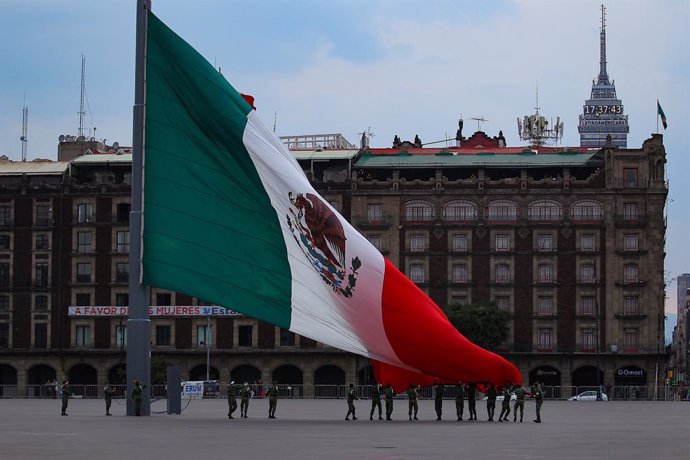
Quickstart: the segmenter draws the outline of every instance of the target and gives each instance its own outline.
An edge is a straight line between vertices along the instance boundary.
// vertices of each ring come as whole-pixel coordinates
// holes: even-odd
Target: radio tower
[[[85,113],[84,110],[85,86],[85,58],[83,54],[81,57],[81,84],[80,103],[79,118],[78,137],[81,137],[83,140],[83,121]]]
[[[22,122],[22,133],[20,139],[22,147],[21,148],[21,161],[26,163],[27,159],[27,155],[28,133],[28,107],[24,105],[23,109]]]

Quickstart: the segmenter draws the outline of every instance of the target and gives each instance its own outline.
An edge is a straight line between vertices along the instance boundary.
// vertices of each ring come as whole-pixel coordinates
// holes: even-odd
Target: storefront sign
[[[646,375],[645,371],[641,369],[633,367],[628,367],[630,368],[622,368],[617,371],[617,375],[619,376],[626,377],[642,377]]]
[[[229,309],[217,306],[151,306],[149,309],[149,315],[153,317],[158,316],[162,317],[189,316],[201,317],[210,316],[240,316],[241,314]],[[129,307],[125,306],[69,306],[68,316],[92,317],[123,317],[128,316]]]

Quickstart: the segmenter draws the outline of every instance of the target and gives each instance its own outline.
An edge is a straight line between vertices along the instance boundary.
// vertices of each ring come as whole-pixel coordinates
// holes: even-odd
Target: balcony
[[[647,217],[642,215],[632,216],[620,215],[616,215],[614,219],[615,225],[619,227],[646,227],[647,223]]]
[[[617,280],[614,284],[618,287],[630,288],[643,287],[647,285],[647,281],[637,279],[635,280]]]
[[[649,315],[638,312],[624,312],[622,313],[617,313],[614,315],[617,319],[626,320],[642,320],[646,319]]]
[[[354,219],[354,225],[359,228],[366,229],[374,230],[378,229],[383,230],[392,227],[393,219],[389,214],[378,219],[363,219],[365,218]]]
[[[646,255],[648,252],[648,250],[639,248],[637,249],[632,250],[628,249],[618,248],[615,251],[616,255],[623,256],[637,256]]]

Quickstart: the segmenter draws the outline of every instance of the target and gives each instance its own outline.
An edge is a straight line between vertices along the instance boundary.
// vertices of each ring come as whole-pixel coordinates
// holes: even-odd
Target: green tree
[[[151,384],[156,385],[161,385],[165,383],[167,378],[167,368],[169,365],[168,361],[164,357],[156,355],[151,356]]]
[[[449,321],[468,339],[477,345],[490,350],[495,349],[507,339],[509,334],[509,324],[510,316],[508,312],[499,309],[494,302],[480,301],[476,303],[465,305],[451,305],[447,307],[446,312]]]

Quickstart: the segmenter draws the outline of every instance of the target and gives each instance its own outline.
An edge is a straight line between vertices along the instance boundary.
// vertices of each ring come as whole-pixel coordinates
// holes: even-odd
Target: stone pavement
[[[507,423],[487,422],[485,404],[479,400],[477,407],[479,421],[455,422],[454,401],[444,401],[444,420],[436,421],[432,400],[420,401],[420,422],[408,422],[406,401],[396,399],[392,421],[369,421],[370,400],[355,401],[359,421],[344,421],[347,405],[344,400],[279,400],[276,420],[267,419],[267,400],[251,400],[248,419],[228,420],[226,399],[192,401],[181,415],[153,415],[149,417],[125,417],[122,401],[113,401],[113,417],[105,417],[103,400],[70,400],[67,417],[60,417],[60,400],[0,400],[0,459],[74,459],[220,459],[396,459],[622,459],[687,460],[690,456],[690,402],[587,402],[545,401],[542,411],[543,424],[534,424],[534,402],[526,402],[525,423]],[[153,403],[152,411],[165,411],[165,400]]]

